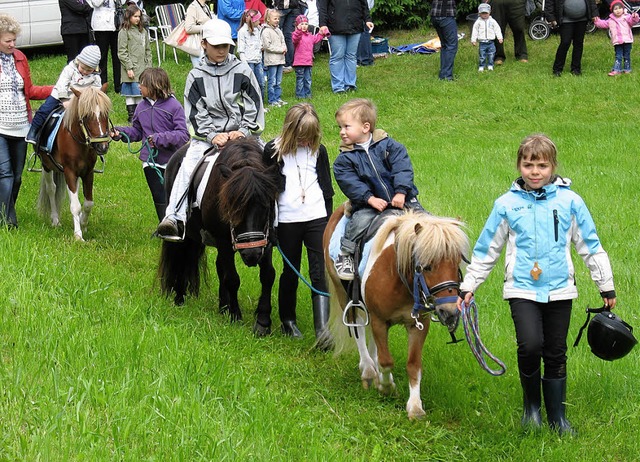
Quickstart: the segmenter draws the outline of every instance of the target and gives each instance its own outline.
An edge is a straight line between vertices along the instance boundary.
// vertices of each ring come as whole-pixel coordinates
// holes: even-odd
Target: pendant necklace
[[[305,202],[306,196],[306,184],[308,168],[309,158],[309,149],[305,149],[306,156],[306,160],[304,178],[303,182],[302,173],[300,167],[298,163],[298,156],[296,153],[295,159],[301,191],[300,196],[302,204],[306,203]]]

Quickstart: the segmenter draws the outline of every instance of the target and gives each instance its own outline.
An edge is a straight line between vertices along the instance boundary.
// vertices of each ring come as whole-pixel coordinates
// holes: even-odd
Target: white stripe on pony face
[[[96,105],[95,108],[95,112],[94,112],[98,125],[100,131],[99,136],[99,138],[106,136],[109,130],[108,123],[108,118],[105,119],[105,126],[103,127],[101,122],[99,105]]]

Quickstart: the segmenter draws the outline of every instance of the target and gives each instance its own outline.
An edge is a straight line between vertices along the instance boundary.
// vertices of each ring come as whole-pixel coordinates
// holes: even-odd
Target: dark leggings
[[[150,190],[159,220],[160,221],[164,218],[167,200],[163,181],[165,172],[164,168],[159,168],[162,178],[160,176],[157,170],[149,166],[143,168],[148,186]]]
[[[566,340],[569,328],[572,304],[572,300],[565,300],[543,303],[522,299],[509,299],[511,312],[515,327],[518,347],[518,364],[520,372],[529,375],[533,374],[540,368],[541,358],[544,363],[544,377],[549,379],[562,378],[566,376],[566,357],[567,347]]]
[[[295,268],[300,271],[303,243],[307,250],[309,273],[311,285],[319,291],[327,292],[327,286],[324,273],[324,258],[322,238],[328,220],[326,217],[306,222],[278,223],[278,241],[282,252]],[[292,268],[283,259],[283,271],[279,281],[278,299],[280,320],[285,321],[296,321],[296,308],[298,277]],[[312,293],[312,297],[316,294]]]

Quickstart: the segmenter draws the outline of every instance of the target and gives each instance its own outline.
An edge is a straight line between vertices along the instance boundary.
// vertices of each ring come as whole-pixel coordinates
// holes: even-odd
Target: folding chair
[[[162,39],[165,40],[176,26],[185,19],[185,9],[183,5],[179,3],[172,3],[174,4],[159,5],[155,7],[155,12],[158,23],[158,29],[161,33]],[[162,58],[165,60],[166,46],[163,42],[162,47]],[[178,63],[177,53],[174,47],[173,51],[175,62]]]

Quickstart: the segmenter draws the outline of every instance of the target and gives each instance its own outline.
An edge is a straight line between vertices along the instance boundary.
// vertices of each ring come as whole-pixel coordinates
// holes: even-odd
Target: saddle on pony
[[[62,122],[65,111],[64,107],[60,105],[49,114],[37,136],[35,147],[35,152],[40,153],[46,153],[48,154],[52,152],[54,143]]]

